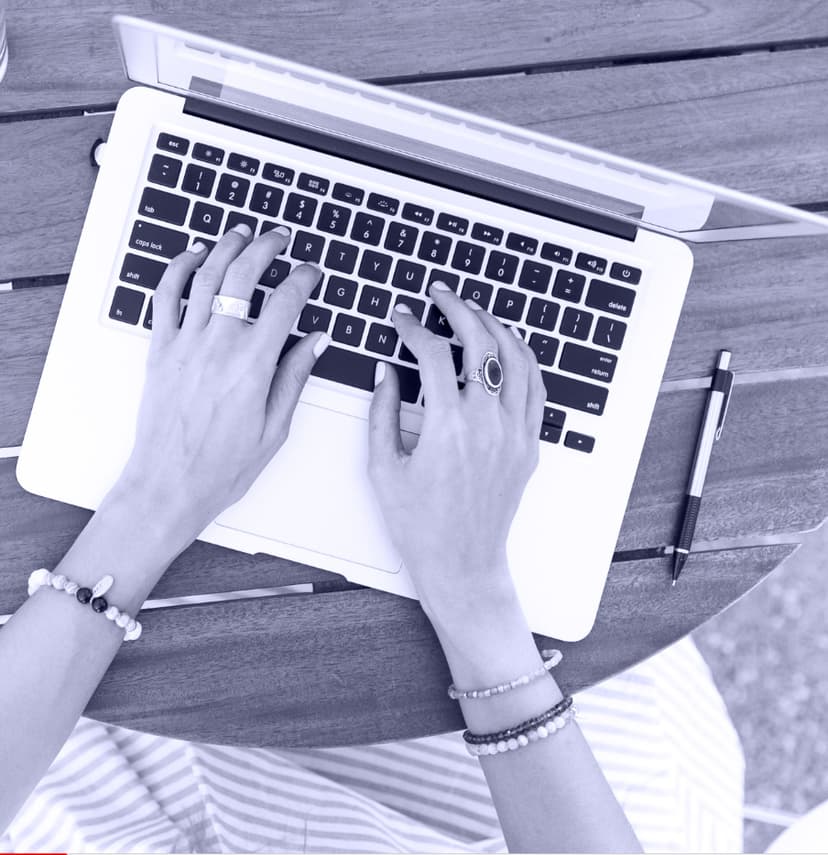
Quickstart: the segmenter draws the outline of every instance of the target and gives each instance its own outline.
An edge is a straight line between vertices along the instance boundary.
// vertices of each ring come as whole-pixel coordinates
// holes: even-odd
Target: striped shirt
[[[479,762],[467,754],[459,732],[393,743],[327,749],[256,749],[194,743],[146,734],[81,718],[59,755],[0,840],[0,851],[137,852],[507,852],[506,846]],[[689,636],[643,663],[576,696],[580,726],[639,839],[647,852],[741,852],[744,761],[739,740],[704,661]]]

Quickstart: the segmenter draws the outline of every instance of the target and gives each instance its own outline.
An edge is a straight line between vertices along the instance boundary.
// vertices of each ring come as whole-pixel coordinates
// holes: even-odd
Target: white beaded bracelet
[[[522,748],[546,738],[564,727],[568,721],[576,717],[576,708],[572,706],[561,714],[549,720],[544,724],[538,726],[507,740],[474,744],[466,743],[466,748],[471,756],[493,755]]]
[[[114,582],[113,576],[106,575],[92,588],[82,587],[62,574],[55,574],[45,568],[39,568],[31,573],[28,580],[28,596],[34,594],[39,588],[47,586],[75,597],[82,604],[90,603],[94,611],[102,614],[124,631],[124,641],[138,640],[142,631],[142,624],[106,601],[104,595],[111,587]]]
[[[469,690],[458,690],[453,683],[448,687],[448,696],[454,700],[465,699],[488,698],[526,685],[547,673],[562,660],[562,654],[558,649],[545,650],[541,651],[542,657],[547,658],[543,665],[529,674],[522,675],[509,682],[488,688]]]

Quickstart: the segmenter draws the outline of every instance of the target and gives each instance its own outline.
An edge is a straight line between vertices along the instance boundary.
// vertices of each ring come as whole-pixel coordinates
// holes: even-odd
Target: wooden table
[[[828,8],[825,3],[743,0],[709,4],[654,1],[644,3],[434,0],[427,4],[322,0],[299,3],[240,2],[228,16],[225,2],[102,2],[12,1],[9,9],[10,67],[0,92],[0,282],[14,281],[14,290],[0,291],[0,446],[8,449],[0,463],[0,614],[10,613],[23,601],[31,568],[56,565],[91,513],[29,495],[18,486],[13,471],[95,176],[88,154],[94,138],[106,136],[115,102],[125,87],[108,15],[127,12],[222,38],[775,199],[820,210],[828,208]],[[824,240],[800,238],[705,247],[695,250],[696,265],[595,629],[584,642],[560,645],[566,654],[557,676],[570,693],[607,678],[673,642],[747,592],[794,550],[802,532],[818,525],[826,515],[825,473],[828,466],[828,348]],[[104,721],[189,739],[258,745],[321,746],[410,738],[463,727],[459,709],[445,694],[450,675],[431,629],[416,602],[345,584],[334,575],[267,556],[248,556],[197,542],[177,560],[153,592],[153,599],[328,581],[326,592],[171,605],[141,613],[147,631],[139,644],[124,646],[86,712]],[[723,345],[732,349],[738,378],[724,436],[715,451],[696,536],[699,549],[673,590],[663,546],[674,542],[680,505],[715,354]]]

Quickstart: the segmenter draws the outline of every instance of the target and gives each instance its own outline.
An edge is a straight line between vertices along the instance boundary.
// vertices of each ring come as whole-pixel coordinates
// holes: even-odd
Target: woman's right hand
[[[501,395],[491,396],[479,382],[469,382],[459,391],[448,340],[431,333],[411,314],[395,309],[392,318],[401,340],[417,356],[425,397],[424,418],[418,443],[411,453],[406,452],[401,441],[399,387],[395,370],[390,365],[376,387],[370,413],[370,451],[369,474],[392,539],[411,575],[424,610],[431,618],[441,603],[456,601],[457,596],[480,598],[513,589],[506,559],[506,538],[526,485],[537,464],[540,428],[545,400],[545,389],[534,353],[523,340],[476,304],[462,300],[447,286],[431,288],[431,296],[463,345],[463,376],[479,367],[487,350],[498,356],[504,372]]]

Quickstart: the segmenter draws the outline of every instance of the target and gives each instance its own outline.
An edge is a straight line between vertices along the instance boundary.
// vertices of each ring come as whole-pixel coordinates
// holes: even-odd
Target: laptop
[[[531,630],[566,641],[583,639],[593,625],[690,277],[693,259],[687,243],[827,232],[827,219],[537,133],[148,21],[118,15],[112,20],[130,87],[118,104],[17,465],[18,482],[31,493],[94,510],[115,481],[131,451],[151,332],[153,292],[170,258],[196,241],[214,242],[235,223],[247,222],[256,235],[283,222],[292,228],[292,244],[263,275],[252,302],[250,324],[293,267],[311,259],[325,275],[291,333],[325,329],[334,341],[301,395],[288,440],[245,496],[202,531],[199,539],[243,552],[271,554],[344,575],[349,580],[402,596],[417,597],[410,577],[385,528],[367,476],[367,419],[377,358],[396,365],[403,380],[402,428],[406,445],[415,444],[424,413],[417,364],[394,336],[390,308],[401,299],[438,335],[446,326],[428,297],[428,284],[438,277],[521,333],[537,356],[548,394],[535,469],[509,534],[507,558]]]

